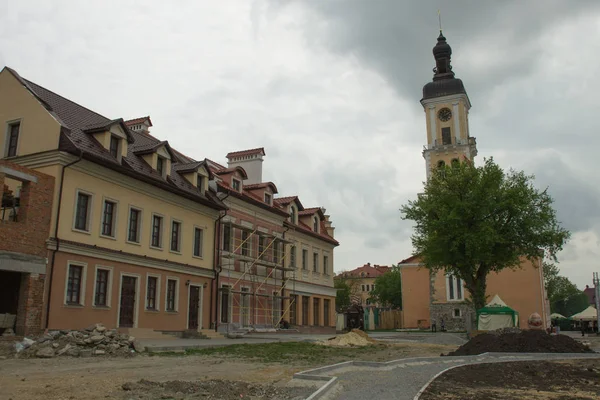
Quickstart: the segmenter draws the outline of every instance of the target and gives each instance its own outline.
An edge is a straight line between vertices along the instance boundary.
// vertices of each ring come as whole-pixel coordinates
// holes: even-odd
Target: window
[[[313,298],[313,324],[314,326],[318,326],[320,321],[320,317],[319,313],[320,309],[320,299],[316,298]]]
[[[278,263],[279,261],[280,247],[281,243],[279,241],[275,240],[274,241],[272,245],[273,249],[273,263]]]
[[[158,278],[153,276],[148,276],[147,282],[146,305],[146,309],[151,310],[157,310],[156,303],[157,288],[157,284]]]
[[[249,256],[249,243],[250,241],[248,237],[248,232],[246,231],[242,231],[242,243],[241,252],[243,256]]]
[[[68,272],[67,290],[67,294],[66,303],[72,305],[77,305],[81,304],[81,297],[82,281],[83,267],[75,265],[69,265]]]
[[[240,192],[241,192],[241,183],[240,181],[236,179],[232,179],[232,186],[235,191]]]
[[[318,227],[319,229],[319,219],[316,217],[314,217],[313,222],[313,230],[314,232],[318,232],[319,231]]]
[[[157,158],[157,167],[156,169],[159,174],[163,177],[164,177],[164,158],[159,156]]]
[[[460,318],[462,316],[461,311],[461,310],[457,308],[453,310],[453,317],[456,318]]]
[[[203,230],[200,228],[194,228],[194,244],[193,255],[196,257],[202,257],[203,255]]]
[[[111,136],[110,141],[110,153],[113,157],[118,158],[119,154],[119,139],[115,136]]]
[[[141,211],[137,209],[131,208],[130,209],[129,221],[128,234],[128,241],[136,243],[139,243],[140,239],[140,233]]]
[[[457,166],[461,166],[460,165],[458,158],[453,158],[451,161],[451,166],[454,168],[459,167]]]
[[[323,256],[323,274],[328,275],[328,256]]]
[[[445,167],[445,162],[442,160],[440,160],[440,162],[439,160],[437,164],[438,168],[440,168],[441,169]]]
[[[374,289],[374,284],[371,284],[371,291],[375,290]]]
[[[295,268],[296,268],[296,247],[295,245],[290,247],[290,267]]]
[[[304,249],[302,251],[302,268],[303,270],[307,270],[308,269],[307,262],[308,254],[308,250]]]
[[[223,250],[228,252],[231,251],[231,226],[229,225],[224,225],[223,228]]]
[[[296,325],[297,323],[297,295],[291,295],[290,303],[289,312],[290,325]]]
[[[290,220],[292,223],[296,223],[296,210],[294,206],[291,206],[290,209]]]
[[[77,196],[77,201],[75,223],[75,229],[84,231],[88,231],[89,229],[88,223],[89,219],[90,202],[91,196],[85,193],[79,192]]]
[[[221,295],[221,313],[220,317],[222,323],[226,323],[230,322],[229,319],[229,287],[228,285],[224,285],[222,286]]]
[[[18,142],[20,127],[20,123],[14,123],[9,125],[9,129],[7,145],[7,157],[13,157],[17,155],[17,150]]]
[[[259,258],[263,260],[267,257],[265,257],[265,252],[264,243],[265,239],[263,236],[259,236],[258,241],[258,250]]]
[[[361,286],[363,292],[365,292],[365,286],[363,283]]]
[[[443,127],[442,130],[442,141],[443,145],[448,145],[452,144],[451,131],[450,127]]]
[[[181,223],[177,221],[172,221],[171,238],[171,251],[178,252],[180,252],[180,241]]]
[[[269,204],[270,206],[272,203],[272,195],[269,193],[265,193],[264,196],[265,203]]]
[[[306,296],[302,296],[302,325],[308,325],[308,313],[309,301],[309,297]]]
[[[159,216],[155,215],[153,215],[152,230],[152,234],[151,245],[154,247],[159,248],[161,247],[162,235],[162,222],[163,218]]]
[[[447,300],[456,300],[458,301],[463,300],[463,290],[462,288],[463,284],[461,279],[452,275],[448,275],[446,283],[447,283]]]
[[[176,306],[175,308],[176,301],[176,297],[177,281],[173,279],[168,279],[167,282],[166,306],[166,311],[176,311]]]
[[[313,272],[318,272],[318,264],[319,254],[317,253],[313,253]]]
[[[115,237],[114,227],[115,223],[116,207],[116,203],[111,201],[105,200],[104,205],[102,223],[102,235],[104,236]]]
[[[94,306],[107,306],[108,279],[109,275],[109,271],[104,269],[96,269],[96,276],[95,293]]]
[[[324,326],[329,326],[330,308],[330,300],[328,299],[324,299],[323,302],[324,314],[323,312]]]

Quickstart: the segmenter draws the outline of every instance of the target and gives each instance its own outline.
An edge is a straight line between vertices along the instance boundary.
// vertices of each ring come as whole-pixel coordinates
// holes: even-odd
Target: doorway
[[[244,287],[240,290],[242,291],[241,296],[241,320],[240,322],[242,327],[246,327],[250,325],[249,316],[250,318],[250,301],[249,294],[250,288]]]
[[[122,276],[120,301],[119,318],[119,327],[125,327],[130,328],[134,327],[135,317],[136,290],[137,284],[137,278],[130,276]]]
[[[199,325],[199,321],[200,299],[200,286],[189,286],[189,293],[188,316],[188,329],[193,330],[198,330]]]
[[[0,335],[7,329],[15,329],[16,318],[19,304],[19,293],[21,285],[22,275],[21,273],[9,271],[0,271]]]

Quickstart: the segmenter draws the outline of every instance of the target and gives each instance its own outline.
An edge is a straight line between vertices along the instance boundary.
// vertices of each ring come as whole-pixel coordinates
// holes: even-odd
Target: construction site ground
[[[329,335],[300,335],[294,338],[287,335],[272,335],[268,338],[236,339],[224,339],[235,346],[220,349],[210,345],[211,340],[204,340],[204,349],[193,350],[187,354],[169,353],[151,356],[142,354],[131,358],[111,358],[107,357],[34,359],[21,359],[7,358],[0,361],[0,398],[13,400],[42,398],[46,400],[71,399],[104,399],[108,398],[127,399],[195,398],[201,394],[201,398],[304,398],[316,388],[311,384],[303,385],[296,382],[290,386],[290,381],[294,373],[311,368],[350,360],[383,361],[410,357],[437,356],[452,350],[465,341],[459,335],[449,334],[411,334],[383,332],[371,335],[384,343],[366,348],[342,348],[320,347],[310,342],[330,337]],[[188,397],[186,393],[194,384],[197,390],[201,380],[205,382],[200,391]],[[244,383],[255,384],[260,388],[245,386]],[[270,343],[258,343],[267,339]],[[216,393],[222,397],[211,397]]]

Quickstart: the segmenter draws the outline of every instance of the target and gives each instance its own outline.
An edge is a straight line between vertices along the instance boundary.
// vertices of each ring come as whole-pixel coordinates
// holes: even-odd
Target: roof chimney
[[[145,134],[149,134],[149,127],[153,126],[149,116],[142,117],[129,120],[124,122],[127,127],[132,130],[136,132],[144,133]]]
[[[263,158],[266,154],[263,148],[258,148],[227,153],[226,157],[228,160],[228,167],[233,168],[231,167],[241,166],[246,171],[248,178],[244,183],[246,185],[262,183],[262,168]]]

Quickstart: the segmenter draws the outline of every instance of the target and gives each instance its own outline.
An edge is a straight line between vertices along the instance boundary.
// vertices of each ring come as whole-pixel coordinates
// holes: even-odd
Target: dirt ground
[[[574,360],[555,362],[521,362],[486,364],[461,367],[450,370],[434,381],[421,397],[422,400],[519,400],[523,399],[548,400],[569,400],[578,399],[583,400],[600,398],[600,360]]]
[[[377,345],[367,350],[363,348],[344,348],[337,352],[323,352],[325,356],[321,358],[313,357],[296,362],[288,357],[283,363],[222,355],[137,356],[132,358],[107,358],[103,357],[83,358],[21,359],[8,358],[0,361],[0,400],[27,400],[31,399],[58,400],[84,399],[95,400],[110,398],[123,399],[157,399],[172,398],[176,399],[211,398],[227,399],[240,398],[287,399],[309,393],[311,388],[284,388],[294,373],[310,368],[355,359],[359,360],[382,361],[419,356],[438,356],[457,347],[414,343],[393,345]],[[204,382],[203,386],[200,382],[213,380],[236,381],[233,391],[226,392],[222,390],[233,385],[228,382],[214,383]],[[255,385],[268,385],[264,387],[246,386],[243,382]],[[210,393],[217,393],[221,397],[209,397]]]

